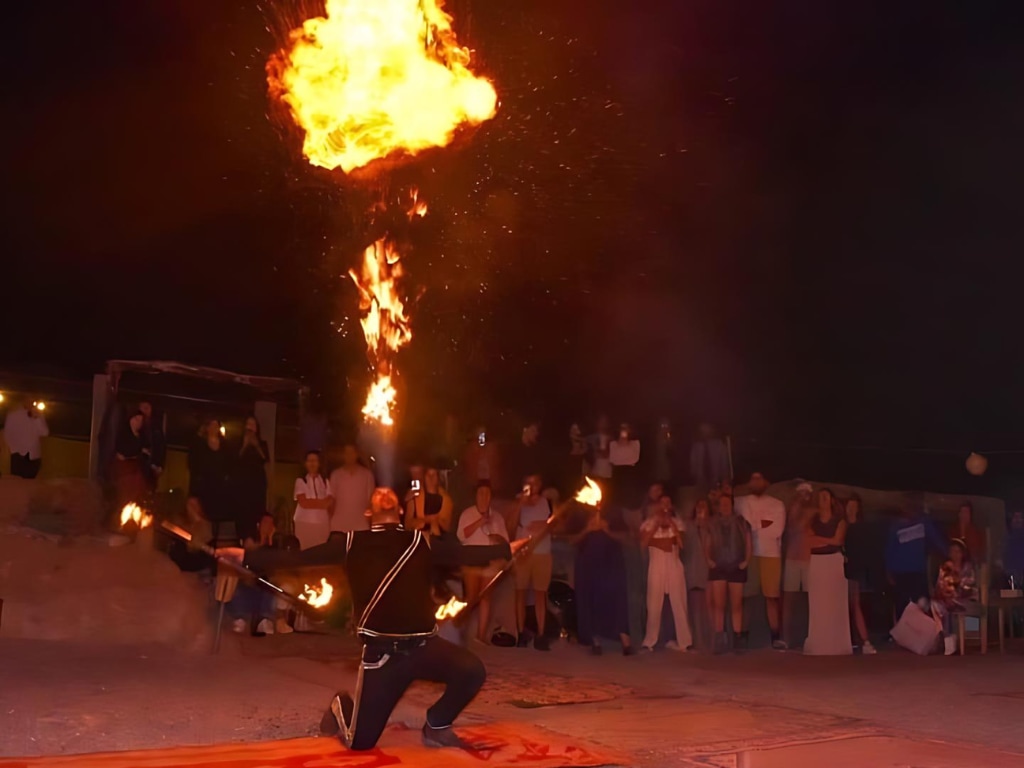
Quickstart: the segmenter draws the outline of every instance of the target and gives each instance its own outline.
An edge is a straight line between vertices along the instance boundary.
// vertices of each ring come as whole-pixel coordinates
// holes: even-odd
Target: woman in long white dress
[[[838,512],[832,493],[827,489],[821,489],[818,494],[818,513],[810,520],[808,534],[810,553],[808,585],[809,615],[809,630],[803,653],[810,655],[852,655],[849,617],[848,584],[845,576],[843,548],[847,527],[845,517]]]

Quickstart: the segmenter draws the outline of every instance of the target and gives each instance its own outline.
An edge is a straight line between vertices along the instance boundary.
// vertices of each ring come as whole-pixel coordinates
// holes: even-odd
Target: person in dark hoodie
[[[897,614],[901,613],[908,603],[929,595],[930,589],[927,573],[927,568],[929,549],[944,555],[947,551],[947,543],[930,518],[908,503],[902,509],[900,515],[890,527],[886,547],[886,568],[888,580],[893,589]]]

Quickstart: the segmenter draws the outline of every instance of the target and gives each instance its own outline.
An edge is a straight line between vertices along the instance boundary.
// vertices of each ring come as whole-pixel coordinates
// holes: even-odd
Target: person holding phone
[[[294,515],[294,529],[302,550],[325,543],[328,539],[331,531],[329,514],[333,501],[328,483],[321,473],[321,459],[319,451],[308,451],[305,458],[305,475],[296,479],[294,486],[294,497],[296,504]]]
[[[433,536],[439,536],[451,528],[453,502],[445,489],[440,484],[440,474],[436,467],[429,467],[424,471],[423,492],[415,492],[406,506],[404,522],[405,527],[410,530],[421,530]]]
[[[42,458],[41,438],[49,435],[48,425],[42,413],[30,398],[24,397],[8,413],[4,427],[4,438],[10,452],[10,466],[12,475],[26,479],[34,479],[40,471]]]
[[[233,488],[233,502],[235,506],[236,528],[241,539],[257,538],[259,522],[267,510],[267,484],[266,465],[269,459],[269,450],[267,442],[262,439],[260,425],[255,416],[249,416],[245,422],[241,443],[235,465]]]

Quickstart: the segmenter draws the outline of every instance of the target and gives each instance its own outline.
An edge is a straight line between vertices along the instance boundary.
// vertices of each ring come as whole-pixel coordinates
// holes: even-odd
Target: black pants
[[[347,724],[353,730],[350,748],[354,750],[366,750],[374,748],[394,708],[410,684],[417,679],[446,684],[444,694],[427,710],[427,723],[434,728],[448,727],[476,695],[484,683],[486,672],[481,660],[466,649],[435,636],[408,650],[398,649],[394,646],[368,645],[364,647],[355,698],[354,723]]]
[[[28,454],[11,453],[10,460],[11,474],[26,479],[35,479],[41,467],[41,459],[30,459]]]

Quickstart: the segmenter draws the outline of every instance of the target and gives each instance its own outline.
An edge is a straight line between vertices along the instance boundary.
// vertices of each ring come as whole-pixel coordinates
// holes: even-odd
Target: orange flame
[[[589,506],[598,506],[602,500],[602,491],[598,484],[590,478],[585,476],[584,478],[586,485],[577,492],[574,498],[579,503]]]
[[[453,596],[443,605],[438,606],[435,615],[435,620],[443,620],[449,618],[453,618],[461,613],[461,612],[468,604],[459,600]]]
[[[291,33],[290,48],[276,55],[267,66],[271,93],[283,99],[296,123],[304,132],[303,152],[311,164],[329,169],[340,168],[347,173],[396,152],[414,155],[427,148],[448,145],[460,124],[479,124],[495,115],[498,96],[490,82],[471,73],[469,48],[459,47],[451,25],[452,18],[442,10],[443,0],[326,0],[326,17],[313,17]]]
[[[306,584],[304,587],[303,594],[299,595],[299,600],[306,602],[312,607],[317,608],[323,607],[330,603],[333,596],[334,589],[332,585],[328,582],[326,578],[322,578],[319,587]]]
[[[149,527],[153,521],[153,517],[149,513],[144,511],[140,506],[134,503],[129,503],[123,507],[120,518],[120,524],[123,529],[130,522],[134,522],[139,530]]]
[[[349,274],[360,293],[360,311],[364,313],[360,322],[367,345],[368,358],[376,373],[376,379],[369,392],[362,412],[367,421],[375,421],[386,426],[394,424],[391,410],[395,402],[396,392],[391,380],[391,363],[393,354],[412,339],[409,320],[398,292],[398,280],[403,275],[398,252],[386,240],[380,239],[365,250],[361,274],[351,270]]]

